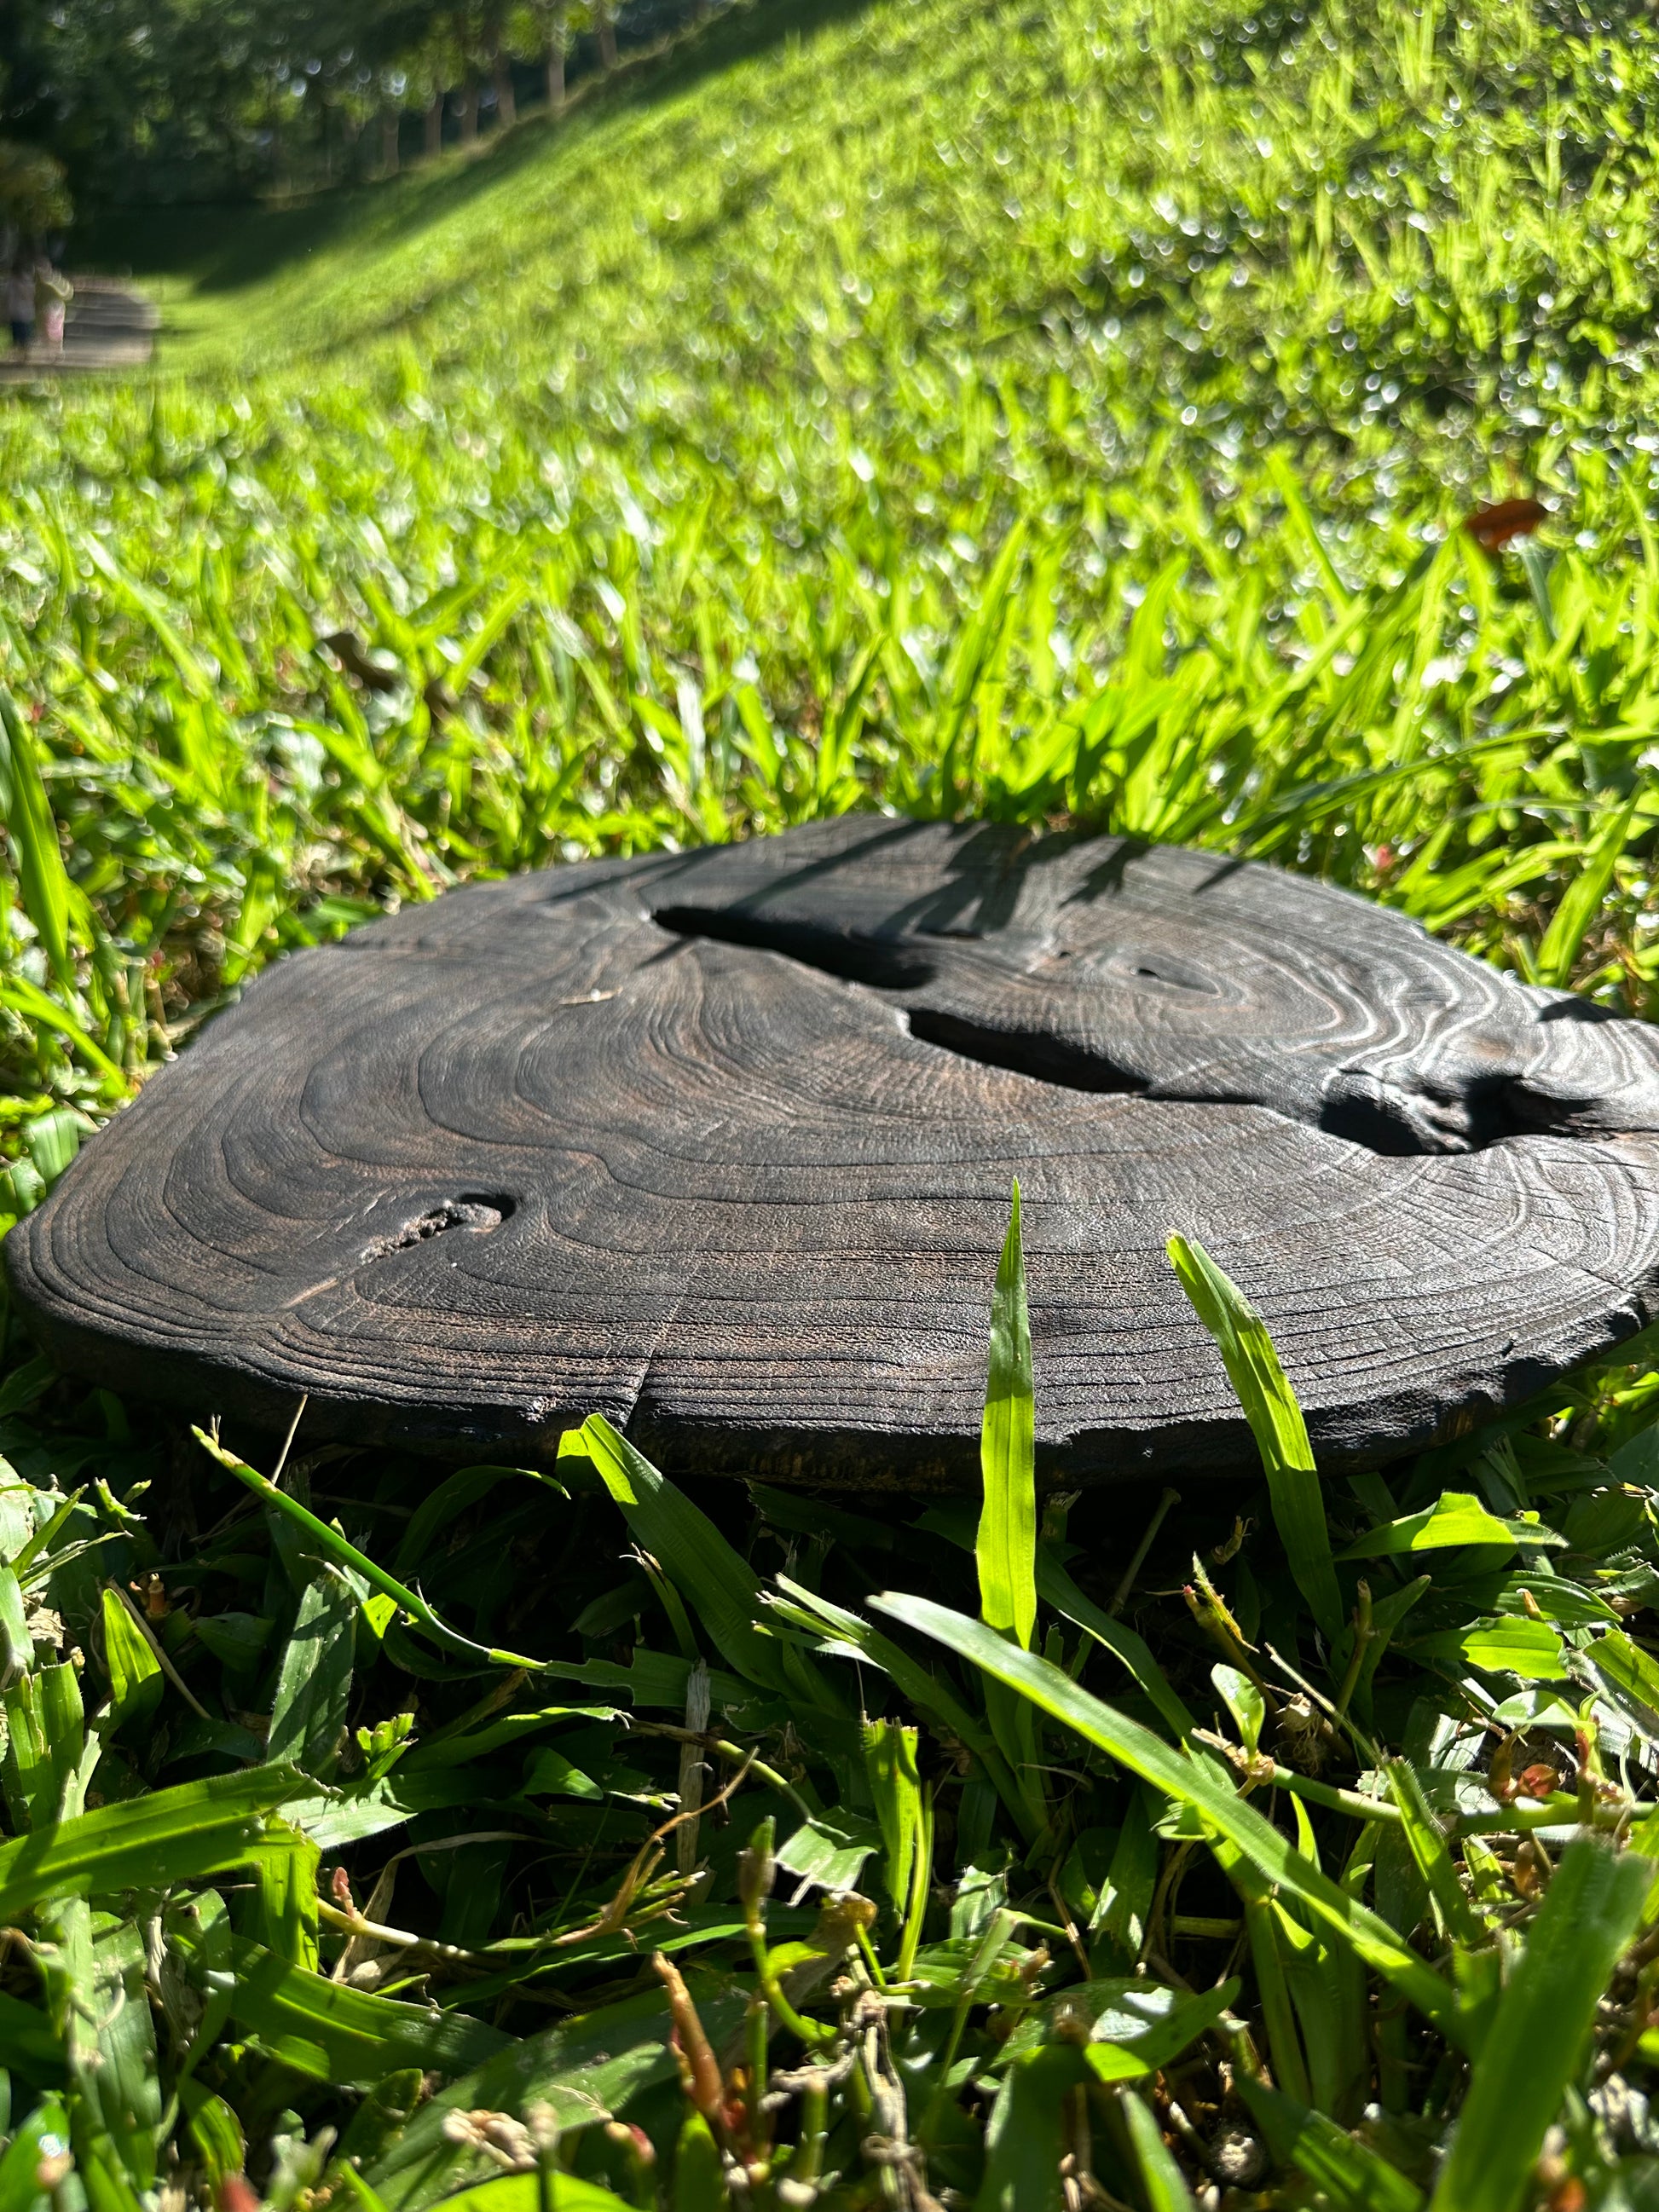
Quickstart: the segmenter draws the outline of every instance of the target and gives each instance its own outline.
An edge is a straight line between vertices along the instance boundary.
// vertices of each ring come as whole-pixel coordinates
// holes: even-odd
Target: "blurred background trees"
[[[10,234],[3,240],[8,252],[16,236],[46,238],[65,228],[72,218],[72,205],[62,163],[41,148],[0,138],[0,234]]]
[[[12,0],[0,13],[0,219],[27,231],[61,228],[69,214],[64,182],[82,210],[293,192],[369,179],[514,123],[523,103],[562,106],[570,81],[615,67],[624,51],[702,16],[696,0]]]

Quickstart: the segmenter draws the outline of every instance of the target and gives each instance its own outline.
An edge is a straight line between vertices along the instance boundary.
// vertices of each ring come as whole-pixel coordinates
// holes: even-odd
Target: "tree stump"
[[[673,1467],[799,1481],[921,1486],[975,1480],[991,1281],[1016,1175],[1024,1191],[1041,1460],[1065,1481],[1253,1463],[1221,1364],[1164,1257],[1170,1231],[1200,1239],[1265,1316],[1327,1463],[1370,1464],[1455,1431],[1635,1331],[1659,1286],[1659,1054],[1653,1032],[1568,994],[1526,990],[1360,898],[1258,865],[1123,841],[854,816],[735,847],[572,866],[457,891],[276,965],[94,1141],[6,1246],[14,1287],[53,1354],[118,1389],[278,1423],[309,1393],[306,1433],[525,1455],[597,1409]]]

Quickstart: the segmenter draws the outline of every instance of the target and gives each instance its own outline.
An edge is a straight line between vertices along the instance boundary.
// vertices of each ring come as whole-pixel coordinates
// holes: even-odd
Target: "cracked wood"
[[[309,1391],[308,1434],[530,1454],[598,1409],[672,1466],[804,1481],[931,1486],[975,1480],[989,1291],[1014,1175],[1024,1194],[1041,1458],[1054,1479],[1086,1480],[1251,1463],[1220,1364],[1163,1258],[1171,1229],[1200,1239],[1263,1311],[1328,1464],[1382,1460],[1516,1400],[1644,1324],[1659,1285],[1659,1054],[1651,1032],[1566,994],[1525,991],[1376,906],[1271,868],[1121,841],[853,817],[733,848],[573,866],[458,891],[275,966],[93,1143],[6,1246],[11,1279],[43,1341],[64,1361],[119,1388],[278,1424]]]

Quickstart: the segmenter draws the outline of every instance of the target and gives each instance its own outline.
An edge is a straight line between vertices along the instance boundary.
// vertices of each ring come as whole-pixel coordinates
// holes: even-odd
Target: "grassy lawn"
[[[1546,1],[1065,1],[1024,14],[960,0],[761,1],[477,155],[304,207],[133,218],[87,248],[156,283],[171,324],[154,374],[112,386],[23,387],[0,405],[1,1187],[9,1216],[33,1207],[84,1137],[269,960],[468,877],[769,830],[854,806],[1086,825],[1269,859],[1369,892],[1525,978],[1658,1012],[1659,549],[1650,519],[1659,416],[1659,45],[1645,12]],[[738,1481],[680,1487],[592,1422],[555,1470],[460,1469],[307,1447],[191,1428],[52,1374],[11,1319],[0,1405],[4,1710],[0,2212],[428,2207],[465,2191],[481,2212],[829,2206],[1069,2212],[1207,2203],[1567,2212],[1659,2205],[1659,2135],[1646,2101],[1659,2040],[1659,1336],[1405,1465],[1312,1482],[1288,1378],[1238,1367],[1266,1449],[1260,1481],[1032,1500],[1018,1419],[987,1456],[986,1504],[810,1500]],[[1024,1279],[1012,1243],[996,1288],[1000,1403],[1043,1389],[1018,1352]],[[1536,533],[1489,546],[1461,526],[1474,507],[1524,496],[1543,509]]]

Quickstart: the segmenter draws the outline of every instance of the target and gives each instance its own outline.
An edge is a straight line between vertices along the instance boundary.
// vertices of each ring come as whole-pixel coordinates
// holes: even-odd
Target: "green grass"
[[[1656,557],[1644,516],[1650,406],[1646,36],[1628,35],[1612,93],[1606,46],[1495,6],[1463,18],[1285,16],[1250,43],[1239,20],[1190,8],[1151,21],[1061,7],[1004,45],[1001,17],[894,0],[862,9],[745,12],[571,117],[374,193],[259,218],[239,250],[209,239],[184,315],[183,377],[16,401],[3,417],[8,681],[33,711],[71,878],[82,1028],[131,1072],[256,960],[463,874],[665,838],[695,840],[859,804],[1075,818],[1284,858],[1381,894],[1514,967],[1646,1006],[1655,959],[1646,911]],[[1474,501],[1520,486],[1553,502],[1547,560],[1490,559],[1455,527]],[[56,1096],[76,1080],[17,1009],[15,1086]],[[343,629],[382,660],[386,689],[369,690],[317,643]]]
[[[388,187],[246,218],[177,217],[95,242],[162,279],[175,329],[154,378],[14,393],[0,415],[1,1129],[8,1212],[35,1205],[82,1137],[265,961],[465,876],[774,828],[854,805],[1078,823],[1263,856],[1369,890],[1510,969],[1653,1015],[1659,721],[1655,40],[1644,16],[1548,5],[1067,1],[1024,16],[958,0],[760,1],[572,112]],[[733,1483],[686,1495],[592,1424],[563,1482],[299,1449],[276,1496],[236,1460],[33,1362],[14,1321],[0,1395],[0,1628],[6,1678],[0,2050],[11,2088],[0,2212],[204,2206],[366,2204],[416,2212],[476,2184],[480,2212],[635,2206],[1158,2208],[1212,2189],[1237,2204],[1638,2207],[1659,2200],[1649,1851],[1656,1856],[1659,1351],[1642,1344],[1484,1431],[1353,1483],[1313,1483],[1288,1385],[1261,1352],[1236,1365],[1273,1452],[1261,1487],[1194,1486],[1116,1598],[1155,1498],[1031,1498],[1018,1245],[997,1279],[987,1509],[828,1506]],[[1550,512],[1537,541],[1492,557],[1457,526],[1480,501],[1536,491]],[[1224,1351],[1250,1327],[1225,1282],[1184,1246],[1174,1259]]]

